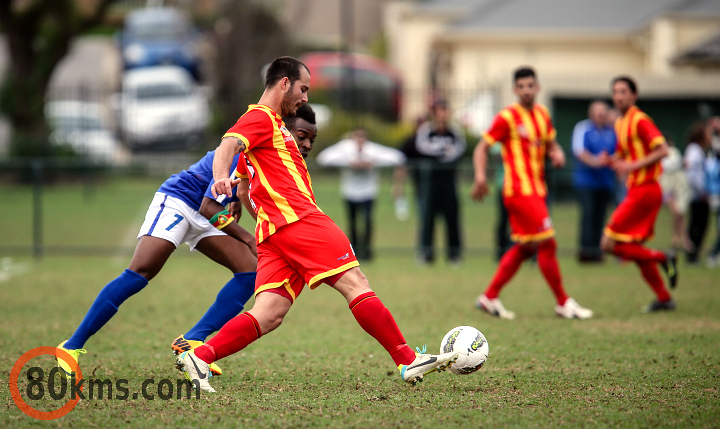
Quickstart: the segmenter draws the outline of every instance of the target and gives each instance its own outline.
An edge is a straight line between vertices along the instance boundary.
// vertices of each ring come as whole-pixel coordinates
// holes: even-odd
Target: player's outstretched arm
[[[473,154],[474,180],[471,192],[471,197],[480,202],[489,192],[486,175],[489,144],[483,137],[475,148]]]
[[[257,250],[255,238],[252,234],[243,228],[234,221],[233,221],[222,227],[223,232],[248,246],[253,254],[257,257]],[[221,204],[214,200],[207,197],[204,197],[199,210],[200,214],[209,220],[219,213],[223,212],[226,209]]]
[[[215,197],[223,194],[229,197],[232,197],[232,189],[240,180],[232,181],[228,173],[231,169],[232,161],[235,155],[245,150],[245,143],[237,137],[224,137],[216,150],[213,162],[213,177],[215,182],[210,189]]]

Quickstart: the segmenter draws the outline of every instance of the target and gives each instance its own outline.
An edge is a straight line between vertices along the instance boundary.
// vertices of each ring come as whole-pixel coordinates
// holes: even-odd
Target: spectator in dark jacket
[[[445,219],[447,235],[447,256],[450,263],[457,264],[461,259],[461,230],[459,222],[459,204],[457,194],[457,161],[466,151],[466,143],[463,132],[449,123],[449,113],[447,103],[442,98],[434,102],[432,108],[432,119],[421,124],[418,128],[416,134],[407,140],[402,149],[408,159],[408,163],[415,186],[420,220],[418,255],[419,261],[424,264],[434,262],[435,256],[433,240],[434,234],[435,219],[439,214]]]

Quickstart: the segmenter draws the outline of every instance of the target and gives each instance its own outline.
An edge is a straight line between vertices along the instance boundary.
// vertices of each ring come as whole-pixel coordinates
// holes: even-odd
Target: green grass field
[[[23,353],[37,346],[54,346],[71,335],[100,288],[122,271],[130,260],[127,249],[98,256],[48,255],[41,262],[8,253],[0,266],[0,308],[4,328],[0,336],[0,366],[2,377],[0,420],[8,427],[151,427],[164,426],[276,428],[323,427],[720,427],[720,293],[720,271],[681,265],[681,281],[675,295],[679,308],[673,313],[643,315],[639,309],[653,298],[635,266],[610,260],[601,266],[579,266],[567,251],[560,259],[567,291],[597,314],[590,321],[565,321],[554,317],[552,295],[533,264],[527,263],[503,292],[503,303],[518,314],[517,321],[499,321],[475,310],[472,303],[488,282],[496,265],[487,251],[491,246],[494,204],[472,204],[464,197],[464,236],[471,251],[457,270],[442,263],[432,267],[417,267],[413,257],[414,219],[400,223],[393,218],[387,192],[379,204],[377,242],[380,258],[361,267],[375,290],[394,315],[410,344],[436,350],[444,334],[455,325],[473,325],[487,335],[491,357],[482,371],[472,375],[433,374],[415,388],[403,384],[385,351],[357,326],[343,299],[328,287],[305,291],[285,320],[283,326],[240,353],[219,362],[226,374],[211,381],[219,393],[195,399],[84,400],[64,418],[44,423],[22,414],[11,398],[8,387],[9,370]],[[200,318],[230,274],[184,246],[144,291],[124,304],[115,318],[88,342],[80,364],[86,377],[115,380],[127,378],[130,394],[138,392],[144,379],[179,379],[168,344]],[[133,248],[135,235],[157,183],[156,179],[104,182],[93,198],[86,199],[78,186],[66,185],[49,188],[45,195],[45,238],[46,244]],[[0,245],[22,246],[30,244],[30,197],[28,188],[0,188]],[[573,205],[556,205],[553,210],[560,248],[571,249],[576,241],[577,212]],[[322,208],[343,226],[342,207],[337,202],[335,182],[321,179],[314,184]],[[663,248],[669,243],[665,213],[658,221],[658,236],[651,244]],[[48,411],[61,405],[47,397],[29,404]],[[50,357],[31,361],[48,373],[52,366]],[[21,393],[27,385],[26,368],[21,375]]]

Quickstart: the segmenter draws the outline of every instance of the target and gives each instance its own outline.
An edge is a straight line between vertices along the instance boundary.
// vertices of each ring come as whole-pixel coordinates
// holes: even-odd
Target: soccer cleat
[[[665,272],[668,278],[670,288],[674,290],[677,285],[678,276],[677,267],[677,255],[673,252],[666,252],[666,263],[662,264],[661,265]]]
[[[87,350],[83,349],[77,349],[71,350],[63,347],[67,341],[67,339],[57,346],[57,348],[66,352],[74,359],[76,364],[78,363],[80,353],[81,354],[85,354]],[[58,366],[65,374],[68,379],[70,379],[72,375],[72,370],[70,364],[66,362],[61,358],[56,355]]]
[[[186,340],[182,334],[175,339],[171,345],[173,352],[176,356],[186,351],[192,350],[204,344],[202,341],[190,340]],[[222,375],[222,370],[219,366],[214,363],[210,363],[210,370],[213,376],[218,376]]]
[[[498,298],[493,299],[489,299],[486,295],[482,294],[477,298],[476,303],[476,307],[481,310],[486,312],[491,315],[502,319],[511,320],[515,319],[515,313],[511,311],[505,309],[501,302]]]
[[[587,319],[592,318],[593,314],[592,310],[585,308],[581,306],[572,298],[568,298],[562,306],[556,304],[555,310],[556,314],[560,317],[568,319],[574,319],[572,318],[583,319]]]
[[[648,313],[666,310],[675,310],[676,304],[674,300],[670,299],[666,301],[661,301],[657,300],[654,300],[647,306],[643,309],[643,313]]]
[[[208,364],[196,356],[192,350],[181,353],[181,354],[176,357],[176,367],[183,372],[186,378],[198,386],[201,390],[213,393],[217,391],[210,386],[208,379],[212,376],[212,375]]]
[[[398,365],[401,378],[406,382],[414,385],[418,382],[422,382],[425,375],[435,372],[444,371],[453,363],[458,359],[458,353],[454,352],[437,355],[425,354],[426,346],[421,350],[416,348],[417,352],[414,361],[408,365]]]

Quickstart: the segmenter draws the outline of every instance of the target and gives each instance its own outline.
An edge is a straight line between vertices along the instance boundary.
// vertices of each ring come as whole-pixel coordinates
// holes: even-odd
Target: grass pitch
[[[444,334],[455,325],[473,325],[487,336],[491,356],[483,370],[473,375],[433,374],[415,388],[403,384],[385,351],[358,327],[341,296],[327,287],[303,292],[281,327],[238,354],[219,362],[226,374],[210,381],[219,393],[194,399],[159,400],[156,390],[160,379],[179,380],[168,345],[202,315],[230,274],[203,257],[182,247],[144,291],[124,303],[116,317],[85,345],[88,351],[80,360],[86,378],[128,380],[129,400],[85,400],[63,418],[44,423],[22,414],[9,395],[7,379],[14,362],[25,352],[36,346],[55,346],[70,335],[100,289],[126,267],[130,256],[122,252],[114,256],[49,256],[37,263],[23,256],[7,262],[0,293],[0,308],[4,328],[0,334],[0,366],[3,376],[1,419],[9,427],[120,427],[195,426],[271,428],[330,427],[717,427],[720,423],[720,355],[720,303],[718,271],[683,266],[676,296],[678,311],[644,316],[639,309],[653,298],[635,266],[610,260],[601,266],[580,266],[569,257],[559,258],[568,294],[595,311],[596,317],[587,321],[560,320],[554,316],[552,296],[534,264],[528,262],[502,293],[503,303],[519,315],[516,321],[497,320],[475,310],[472,303],[491,277],[496,265],[486,252],[470,252],[461,268],[454,269],[442,263],[432,267],[417,267],[411,252],[394,252],[392,245],[412,243],[413,224],[393,221],[389,203],[380,206],[378,228],[379,259],[361,266],[374,289],[394,315],[409,343],[436,351]],[[47,214],[63,231],[47,230],[48,240],[117,244],[139,228],[138,213],[142,213],[158,183],[110,184],[107,191],[85,205],[80,197],[71,211],[75,188],[49,190]],[[466,202],[464,212],[467,243],[489,243],[492,204],[472,205]],[[560,247],[572,247],[576,227],[574,206],[557,206],[553,211]],[[320,205],[343,226],[342,209],[335,201],[335,186],[318,184]],[[24,197],[23,192],[0,195],[0,231],[19,243],[27,238],[13,232],[14,218],[6,218],[6,200]],[[82,231],[107,225],[107,233],[72,236],[72,228],[82,229],[70,220],[89,214]],[[132,399],[145,379],[154,379],[155,400]],[[45,396],[41,401],[26,400],[38,409],[51,410],[61,405]],[[53,361],[40,357],[32,362],[49,373]],[[659,219],[657,246],[668,243]],[[21,375],[21,393],[27,385],[26,367]]]

